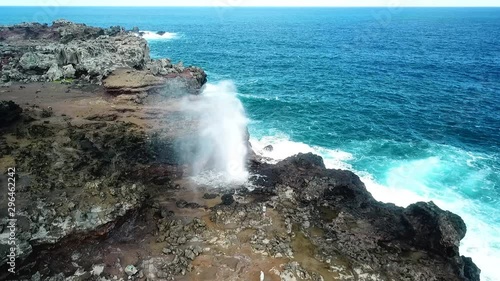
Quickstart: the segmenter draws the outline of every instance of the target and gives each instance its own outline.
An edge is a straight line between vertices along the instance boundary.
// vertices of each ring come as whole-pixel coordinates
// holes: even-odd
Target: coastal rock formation
[[[175,280],[184,274],[188,280],[254,280],[261,271],[280,280],[479,280],[479,270],[470,259],[459,255],[458,246],[466,231],[466,226],[459,216],[441,209],[431,202],[414,204],[404,208],[375,201],[357,175],[347,171],[326,169],[321,157],[311,154],[299,154],[273,165],[256,160],[251,160],[252,184],[232,188],[192,187],[182,179],[182,163],[175,160],[175,153],[164,150],[182,135],[187,123],[168,129],[173,135],[153,134],[140,125],[148,110],[135,111],[128,105],[94,103],[94,97],[85,101],[93,104],[97,112],[78,117],[71,106],[83,103],[80,99],[64,104],[65,114],[60,114],[60,109],[27,105],[2,132],[8,139],[9,150],[0,163],[14,159],[19,176],[18,191],[19,216],[18,257],[22,276],[39,280],[93,280],[98,273],[103,280],[112,280],[114,276],[139,280]],[[155,114],[159,120],[172,118],[175,114]],[[6,256],[6,242],[1,240],[0,251]],[[140,257],[129,261],[131,255]],[[113,107],[113,112],[104,112]],[[130,123],[122,120],[137,120]]]
[[[316,248],[316,254],[331,267],[336,267],[342,278],[348,280],[477,280],[478,270],[471,260],[459,255],[458,245],[466,232],[466,225],[460,217],[450,212],[442,210],[432,202],[426,203],[420,202],[404,208],[376,201],[366,189],[358,176],[348,171],[326,169],[320,156],[310,154],[298,154],[274,165],[256,162],[253,166],[254,173],[262,176],[255,178],[255,183],[263,188],[258,188],[253,192],[269,194],[279,198],[272,205],[286,215],[291,224],[295,224],[310,237]],[[313,229],[320,230],[323,236],[313,236]],[[342,260],[342,267],[337,262]]]
[[[16,167],[17,280],[146,280],[243,281],[264,279],[286,281],[302,280],[319,281],[347,280],[360,281],[479,281],[480,271],[470,258],[460,256],[459,243],[466,233],[466,225],[459,216],[441,209],[432,202],[419,202],[404,208],[376,201],[366,189],[360,178],[350,171],[327,169],[321,157],[313,154],[298,154],[273,165],[258,157],[248,144],[250,179],[247,183],[213,185],[209,180],[201,183],[186,176],[193,168],[176,149],[193,141],[193,132],[201,123],[194,116],[185,114],[185,97],[196,92],[207,80],[201,68],[172,64],[168,59],[150,60],[147,42],[119,27],[103,29],[58,20],[52,25],[24,24],[0,28],[1,77],[6,82],[0,94],[0,135],[0,170]],[[0,209],[0,280],[9,280],[7,259],[9,230],[5,207]],[[79,83],[16,83],[34,81],[73,80]],[[8,177],[2,172],[0,182],[5,185]],[[1,205],[6,206],[6,196],[0,196]]]
[[[40,258],[37,253],[43,249],[66,243],[78,243],[86,239],[98,239],[114,228],[119,221],[143,207],[147,186],[151,187],[152,182],[168,183],[176,174],[175,169],[169,168],[162,159],[174,160],[175,156],[169,154],[168,148],[174,140],[170,138],[159,140],[154,136],[149,135],[132,123],[122,122],[115,122],[117,117],[109,114],[85,116],[76,120],[64,114],[54,114],[52,107],[26,106],[23,111],[16,103],[1,101],[0,106],[0,119],[4,128],[0,132],[0,149],[4,144],[7,148],[0,150],[0,163],[15,167],[19,179],[16,192],[17,222],[17,259],[19,264],[25,262],[21,269],[29,270],[30,264]],[[8,236],[1,234],[0,239],[0,267],[4,268],[10,247],[7,242]],[[0,225],[2,232],[8,231],[6,209],[2,209]],[[1,174],[0,181],[4,182],[5,177]],[[10,142],[5,140],[4,136],[10,138]],[[151,163],[158,163],[152,168]]]
[[[76,79],[99,84],[117,69],[126,68],[132,70],[143,71],[149,75],[156,76],[164,83],[174,80],[181,80],[194,92],[200,88],[206,81],[206,74],[202,69],[195,67],[183,67],[181,63],[176,65],[167,60],[151,60],[147,42],[135,33],[126,31],[120,27],[111,27],[106,29],[78,24],[64,20],[54,21],[51,26],[34,23],[27,23],[11,26],[0,26],[0,68],[1,74],[0,81],[4,83],[12,81],[30,82],[68,80]],[[150,85],[146,83],[144,90],[160,85],[154,83]],[[122,92],[126,92],[130,85],[124,83]],[[113,84],[112,91],[113,93],[119,85]]]
[[[160,61],[155,61],[152,65],[148,65],[148,70],[137,70],[130,68],[119,68],[113,71],[108,77],[103,80],[103,85],[107,92],[114,95],[131,95],[135,94],[139,96],[148,93],[167,93],[170,95],[181,95],[185,93],[196,93],[200,86],[206,83],[206,76],[201,68],[193,67],[184,67],[181,65],[161,64]]]

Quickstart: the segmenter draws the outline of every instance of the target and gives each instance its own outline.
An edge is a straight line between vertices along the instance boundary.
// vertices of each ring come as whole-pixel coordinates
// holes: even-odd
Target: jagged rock
[[[203,196],[204,199],[214,199],[218,197],[218,195],[213,193],[205,193]]]
[[[274,149],[272,145],[268,145],[263,148],[264,151],[272,152]]]
[[[433,203],[420,202],[404,208],[376,201],[366,189],[358,176],[348,171],[326,169],[321,157],[311,154],[300,154],[283,160],[275,165],[256,162],[252,164],[252,172],[264,176],[255,178],[254,182],[263,187],[255,189],[254,193],[272,193],[282,200],[281,212],[290,214],[289,219],[301,228],[303,232],[309,233],[310,228],[319,228],[324,233],[329,233],[324,238],[316,237],[312,241],[325,260],[344,260],[351,268],[335,266],[347,279],[356,276],[366,276],[362,280],[475,280],[479,280],[477,268],[470,259],[460,257],[458,249],[459,241],[464,237],[466,230],[465,224],[459,216],[442,210]],[[290,204],[301,207],[290,208]]]
[[[202,69],[195,67],[185,67],[181,64],[173,65],[168,59],[151,60],[147,41],[133,32],[126,32],[122,27],[116,26],[106,29],[78,24],[65,20],[57,20],[51,26],[32,23],[27,23],[11,26],[0,26],[0,39],[4,41],[0,45],[0,67],[2,71],[1,81],[53,81],[62,78],[76,78],[88,82],[100,84],[102,80],[118,69],[125,68],[142,71],[136,74],[147,76],[142,86],[148,90],[170,81],[164,88],[170,87],[186,89],[195,94],[206,81],[206,74]],[[133,85],[125,84],[121,87],[125,93],[129,89],[137,89]],[[123,73],[118,70],[113,74]]]
[[[233,204],[234,200],[233,195],[231,194],[224,194],[221,198],[223,206],[224,205],[229,205]]]
[[[11,101],[0,101],[0,127],[8,126],[9,125],[13,122],[20,118],[22,111],[22,109],[15,103]]]
[[[12,132],[20,139],[27,138],[26,146],[13,148],[11,154],[15,159],[20,178],[27,178],[26,173],[29,173],[30,183],[29,188],[16,190],[20,197],[17,209],[17,262],[21,264],[37,246],[53,245],[70,238],[80,241],[89,236],[102,236],[109,232],[118,220],[141,206],[144,200],[145,185],[137,181],[138,177],[125,176],[147,159],[155,158],[145,141],[146,137],[141,131],[136,131],[131,124],[106,124],[106,121],[88,121],[74,127],[62,117],[48,123],[42,120],[54,114],[49,110],[32,106],[23,112],[15,103],[2,101],[0,105],[0,113],[2,125],[8,125],[19,117],[27,121]],[[8,247],[4,248],[7,244],[8,232],[6,220],[0,220],[0,266],[5,265]],[[51,138],[57,133],[61,138]]]
[[[49,81],[54,81],[60,79],[62,76],[63,78],[63,72],[59,67],[57,64],[53,64],[50,68],[46,73],[46,75]]]
[[[55,55],[53,54],[38,53],[30,52],[25,52],[19,60],[19,66],[24,70],[29,71],[33,71],[38,74],[39,73],[43,73],[49,69],[54,65],[55,61]]]
[[[466,257],[462,256],[462,258],[464,265],[464,275],[470,280],[480,280],[480,274],[481,270],[476,266],[470,257]]]
[[[64,275],[49,271],[68,265],[80,268],[80,262],[95,253],[89,251],[93,244],[109,252],[109,245],[123,243],[131,231],[136,231],[156,241],[163,251],[129,263],[139,265],[141,270],[129,265],[124,271],[133,279],[173,280],[189,271],[191,264],[204,250],[197,244],[207,243],[210,257],[200,257],[200,264],[211,262],[210,258],[226,259],[223,252],[245,239],[258,258],[269,257],[288,260],[283,266],[274,268],[276,276],[284,280],[324,280],[314,269],[322,268],[344,280],[479,281],[480,271],[470,258],[459,256],[458,246],[466,231],[466,226],[459,216],[442,210],[433,203],[417,203],[404,208],[376,201],[353,172],[326,169],[321,157],[311,154],[300,154],[273,165],[261,162],[255,156],[250,162],[254,192],[239,190],[203,190],[223,195],[221,204],[209,207],[170,196],[152,203],[158,195],[174,190],[171,179],[183,174],[184,167],[168,167],[180,164],[171,150],[172,140],[144,133],[136,124],[121,123],[121,116],[116,112],[93,113],[78,119],[60,118],[48,108],[26,108],[25,112],[11,102],[0,102],[0,126],[8,126],[20,118],[26,121],[5,129],[23,145],[11,144],[14,148],[6,147],[7,138],[0,137],[0,151],[11,150],[6,158],[14,158],[22,179],[30,184],[20,184],[19,197],[18,261],[25,269],[42,260],[39,249],[58,249],[69,254],[53,264],[41,266],[45,280],[64,280]],[[108,92],[120,94],[122,98],[141,99],[147,91],[171,94],[182,88],[199,89],[206,81],[206,75],[201,69],[172,63],[168,60],[151,61],[145,41],[119,27],[101,29],[59,20],[52,25],[26,24],[0,28],[0,61],[2,81],[39,81],[73,77],[98,83],[103,81]],[[6,263],[6,219],[0,220],[0,266]],[[67,276],[66,280],[93,280],[88,266],[82,275]],[[306,259],[315,264],[312,269],[291,260],[307,252]],[[136,222],[139,215],[149,218],[151,229]],[[42,279],[37,267],[29,275],[34,280]],[[120,113],[142,111],[142,107],[135,105]],[[237,275],[240,268],[236,265],[229,269]],[[136,240],[145,247],[152,241]],[[87,243],[76,252],[72,246]],[[204,212],[212,222],[205,224],[206,217],[198,214]],[[248,251],[231,250],[242,256]],[[213,199],[218,196],[207,194],[204,199]],[[87,254],[83,259],[78,253]],[[248,257],[247,264],[254,262]]]
[[[147,69],[150,70],[153,75],[167,75],[176,71],[173,67],[173,65],[169,59],[158,59],[160,60],[156,60],[149,62],[146,66]]]
[[[66,78],[74,78],[75,76],[76,71],[71,63],[62,67],[63,76]]]
[[[455,257],[459,255],[459,249],[460,240],[463,239],[466,233],[466,225],[459,216],[448,211],[443,211],[432,202],[428,203],[418,202],[407,207],[404,211],[404,215],[418,235],[415,235],[415,239],[414,243],[419,246],[430,251],[434,251],[442,255],[447,255],[451,257]]]

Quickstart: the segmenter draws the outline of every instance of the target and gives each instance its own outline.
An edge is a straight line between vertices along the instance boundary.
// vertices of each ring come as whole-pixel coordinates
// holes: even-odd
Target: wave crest
[[[175,39],[179,37],[178,33],[171,32],[167,32],[159,31],[161,32],[149,31],[141,31],[141,32],[137,34],[139,36],[147,40],[170,40]]]

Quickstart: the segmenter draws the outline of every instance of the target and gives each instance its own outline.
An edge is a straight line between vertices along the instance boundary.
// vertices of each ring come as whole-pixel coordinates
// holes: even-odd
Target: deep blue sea
[[[223,80],[233,80],[250,121],[253,148],[258,150],[269,143],[276,149],[268,155],[279,159],[300,152],[311,151],[321,154],[329,167],[351,169],[360,175],[373,195],[380,200],[404,206],[420,200],[433,200],[441,207],[460,214],[467,224],[468,232],[461,246],[461,254],[472,257],[482,270],[482,280],[500,281],[500,273],[497,268],[500,263],[500,8],[241,8],[12,8],[0,7],[0,24],[11,24],[26,21],[50,22],[55,19],[62,18],[97,26],[121,25],[130,28],[137,26],[142,30],[170,32],[161,37],[149,34],[152,57],[168,57],[173,60],[203,67],[207,72],[211,83]]]

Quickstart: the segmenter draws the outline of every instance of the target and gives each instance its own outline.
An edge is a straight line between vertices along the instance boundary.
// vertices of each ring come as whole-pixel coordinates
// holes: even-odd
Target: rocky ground
[[[10,26],[0,26],[0,82],[8,86],[12,81],[31,82],[48,81],[71,82],[75,79],[96,84],[104,84],[106,89],[116,94],[149,92],[166,87],[175,87],[182,86],[181,90],[195,92],[206,82],[206,75],[203,70],[197,67],[184,67],[182,63],[172,64],[168,59],[152,60],[150,57],[148,44],[141,36],[137,29],[133,31],[127,31],[117,26],[105,29],[78,24],[64,20],[58,20],[51,25],[32,23],[26,23]]]
[[[10,167],[16,167],[17,275],[9,275],[7,271],[8,236],[6,191],[0,197],[0,280],[244,280],[268,281],[323,280],[479,280],[479,270],[470,259],[459,255],[458,247],[467,230],[460,216],[442,210],[432,203],[418,203],[405,208],[376,202],[356,175],[348,171],[326,169],[320,156],[301,154],[271,165],[252,155],[247,163],[252,176],[247,184],[215,187],[193,182],[189,179],[190,167],[176,148],[190,141],[197,121],[186,117],[181,104],[187,98],[192,99],[207,78],[200,68],[173,65],[167,60],[150,60],[144,40],[120,28],[101,29],[60,21],[51,26],[31,24],[0,28],[0,46],[4,86],[0,88],[0,169],[5,172]],[[90,42],[111,47],[124,42],[135,51],[123,51],[115,64],[88,67],[92,61],[105,62],[106,51],[90,55]],[[76,75],[54,80],[50,73],[70,69],[70,64]],[[34,58],[38,60],[33,68],[27,67],[24,62]],[[7,174],[1,173],[0,184],[7,187]],[[37,40],[46,40],[48,47],[38,48]],[[72,47],[79,48],[74,54],[69,51]]]

